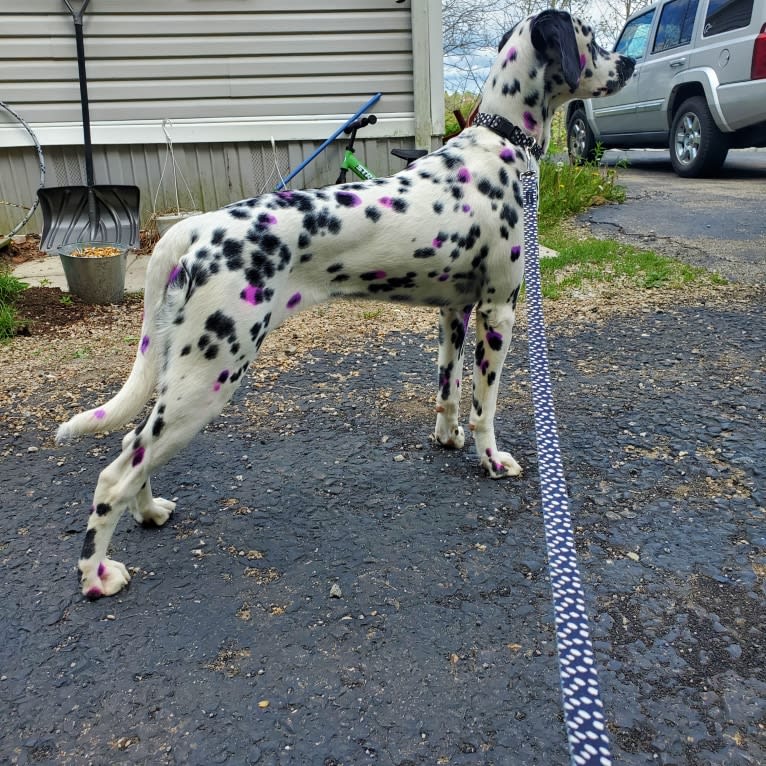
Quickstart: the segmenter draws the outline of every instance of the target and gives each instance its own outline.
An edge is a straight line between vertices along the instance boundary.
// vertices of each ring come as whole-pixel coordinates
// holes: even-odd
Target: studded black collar
[[[523,147],[529,150],[532,155],[539,161],[544,153],[544,149],[530,136],[517,126],[512,123],[501,116],[479,112],[473,121],[473,125],[486,127],[515,144]]]

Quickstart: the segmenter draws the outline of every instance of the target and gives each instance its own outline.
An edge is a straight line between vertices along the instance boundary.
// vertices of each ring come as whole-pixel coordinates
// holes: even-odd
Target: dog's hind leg
[[[469,305],[464,309],[442,308],[440,314],[439,341],[439,384],[436,409],[437,414],[434,438],[440,445],[452,448],[462,448],[465,441],[463,428],[459,424],[460,387],[463,370],[463,349],[467,325],[471,309]]]
[[[130,576],[126,567],[120,562],[107,558],[107,549],[116,525],[124,510],[135,505],[137,495],[148,478],[148,472],[143,460],[143,452],[131,445],[136,443],[132,440],[122,451],[119,457],[102,471],[98,480],[78,567],[81,573],[82,593],[91,599],[116,593],[129,582]]]
[[[131,511],[134,518],[138,524],[161,526],[165,524],[170,517],[175,508],[176,503],[159,497],[153,497],[151,487],[149,478],[138,492]]]
[[[89,519],[79,565],[83,594],[91,598],[115,594],[131,579],[126,567],[122,563],[107,558],[107,549],[118,520],[125,510],[130,510],[138,521],[164,524],[174,505],[159,498],[152,498],[149,477],[152,472],[169,460],[181,449],[212,419],[219,414],[238,386],[245,366],[240,368],[240,374],[231,375],[218,372],[211,382],[204,375],[205,369],[210,369],[210,361],[194,368],[194,361],[176,365],[163,376],[160,396],[153,410],[143,425],[124,438],[121,455],[102,471],[95,490],[92,512]],[[196,377],[190,386],[192,368],[196,370]]]
[[[149,477],[145,482],[130,503],[129,509],[136,522],[142,524],[161,526],[166,523],[175,508],[175,502],[153,497]],[[132,430],[122,439],[122,449],[126,450],[136,438],[136,431]]]
[[[478,454],[482,465],[492,478],[502,478],[521,474],[522,469],[511,454],[497,450],[494,429],[494,421],[499,383],[502,367],[510,344],[515,315],[512,303],[487,310],[477,306],[476,319],[476,346],[473,382],[473,394],[470,427],[474,434]]]

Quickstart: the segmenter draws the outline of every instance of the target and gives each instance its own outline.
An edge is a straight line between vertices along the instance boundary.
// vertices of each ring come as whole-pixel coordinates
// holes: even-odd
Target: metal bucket
[[[124,298],[127,257],[127,250],[123,245],[112,243],[76,243],[63,246],[58,250],[70,292],[85,302],[92,304],[109,304],[122,302]],[[73,253],[87,247],[114,247],[120,250],[119,254],[100,257],[88,257],[73,255]]]

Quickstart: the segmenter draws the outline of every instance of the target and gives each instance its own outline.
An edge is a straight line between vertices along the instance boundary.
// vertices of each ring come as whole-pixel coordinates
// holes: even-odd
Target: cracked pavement
[[[619,173],[619,183],[626,187],[628,204],[594,207],[577,218],[587,225],[594,236],[615,239],[678,258],[690,264],[717,272],[731,281],[762,284],[766,282],[766,151],[732,151],[719,177],[708,179],[683,179],[674,174],[666,151],[646,150],[642,151],[608,151],[604,159],[609,165],[626,158],[630,165]]]

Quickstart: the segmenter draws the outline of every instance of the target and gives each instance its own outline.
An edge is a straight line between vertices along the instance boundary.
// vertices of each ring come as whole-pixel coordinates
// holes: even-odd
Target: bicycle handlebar
[[[343,130],[346,135],[350,135],[358,130],[367,126],[375,124],[377,122],[377,118],[373,113],[367,116],[357,120],[352,123]]]

